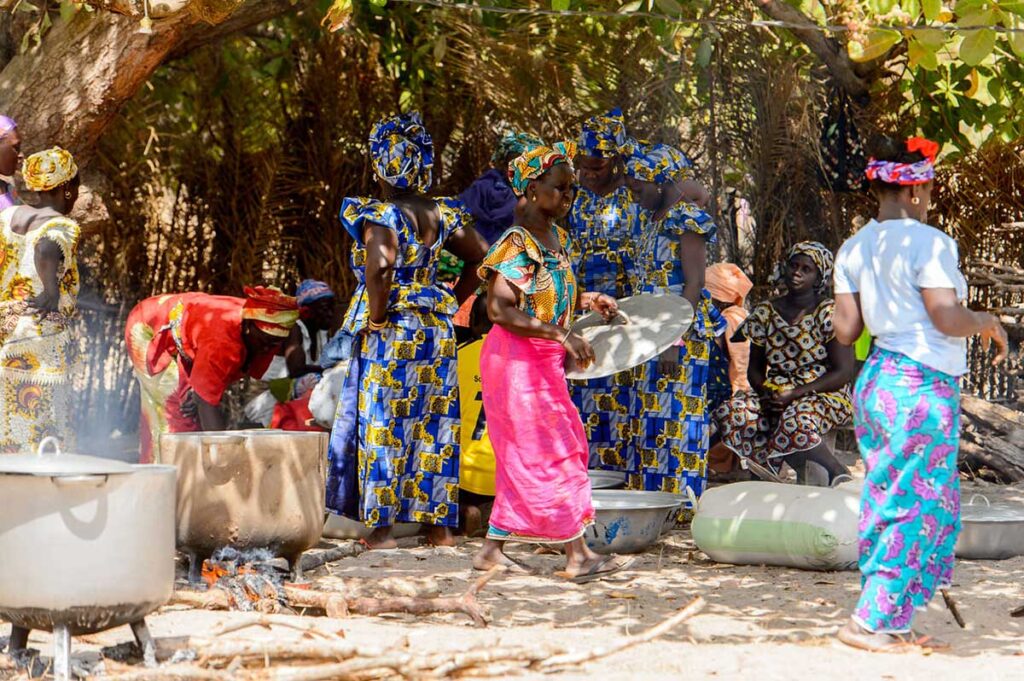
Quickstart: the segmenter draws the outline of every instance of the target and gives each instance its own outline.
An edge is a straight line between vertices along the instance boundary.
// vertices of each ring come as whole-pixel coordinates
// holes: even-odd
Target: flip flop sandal
[[[915,646],[910,640],[898,635],[881,635],[865,630],[857,625],[856,630],[848,624],[839,630],[837,637],[840,641],[849,646],[863,651],[881,653],[905,653],[911,651]],[[887,643],[880,642],[886,640],[891,641]]]
[[[933,651],[943,651],[950,650],[952,646],[947,642],[935,638],[930,635],[920,635],[912,633],[912,639],[908,642],[914,646]]]
[[[634,558],[614,555],[616,556],[607,556],[597,562],[585,573],[574,576],[570,576],[564,571],[555,575],[566,578],[569,581],[576,584],[581,584],[602,579],[628,568],[633,564]]]

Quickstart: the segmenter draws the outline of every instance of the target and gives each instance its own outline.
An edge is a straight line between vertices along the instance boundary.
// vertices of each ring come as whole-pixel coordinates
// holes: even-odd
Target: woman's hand
[[[673,345],[659,355],[658,368],[658,372],[661,377],[672,377],[676,375],[680,362],[681,347]]]
[[[59,293],[45,291],[40,294],[26,301],[29,308],[38,312],[43,313],[57,312],[59,309]]]
[[[569,331],[563,341],[564,347],[580,369],[587,369],[595,360],[595,354],[593,348],[585,338],[577,333]]]
[[[769,407],[774,412],[780,412],[796,400],[804,396],[804,390],[800,387],[796,387],[777,391],[773,391],[769,398]]]
[[[615,299],[605,294],[597,294],[591,302],[591,310],[597,311],[602,316],[605,321],[612,319],[618,312],[618,305]]]
[[[980,336],[983,350],[988,350],[991,345],[995,344],[995,356],[992,362],[993,366],[999,365],[1007,358],[1008,352],[1008,337],[1006,331],[997,317],[991,314],[985,313],[987,318],[986,325],[981,332]]]

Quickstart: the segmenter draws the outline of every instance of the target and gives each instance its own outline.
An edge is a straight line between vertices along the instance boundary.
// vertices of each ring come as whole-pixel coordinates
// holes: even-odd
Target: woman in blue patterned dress
[[[416,112],[384,119],[375,125],[369,138],[372,164],[386,201],[354,197],[344,199],[339,219],[353,238],[352,266],[358,281],[343,327],[355,337],[352,363],[341,398],[331,438],[327,506],[334,511],[363,521],[374,530],[365,542],[372,548],[393,548],[392,527],[397,521],[427,524],[428,539],[436,544],[452,544],[450,528],[457,525],[460,429],[455,337],[451,318],[458,306],[479,284],[477,269],[487,247],[454,202],[424,197],[432,182],[432,141]],[[442,246],[468,263],[453,293],[436,282],[437,268]]]
[[[693,305],[695,313],[693,324],[677,345],[634,370],[637,398],[636,465],[629,470],[629,488],[683,493],[688,486],[697,497],[702,493],[706,479],[706,456],[709,442],[707,400],[710,349],[725,329],[725,320],[711,302],[710,295],[703,288],[708,244],[716,240],[716,227],[709,215],[695,205],[682,201],[668,206],[664,203],[675,198],[664,188],[677,186],[692,176],[690,161],[679,151],[669,145],[638,142],[634,153],[626,163],[627,184],[645,210],[644,226],[637,243],[637,253],[642,255],[640,270],[640,292],[648,294],[674,294],[684,297]]]
[[[632,141],[627,135],[621,111],[617,108],[605,115],[594,116],[584,123],[578,145],[577,165],[580,184],[568,218],[569,233],[573,241],[574,269],[582,290],[605,294],[617,299],[634,295],[637,277],[633,246],[639,228],[640,208],[624,181],[624,162],[633,150]],[[626,471],[634,458],[632,424],[635,395],[632,371],[625,371],[610,377],[572,382],[571,392],[584,424],[590,449],[590,467]]]

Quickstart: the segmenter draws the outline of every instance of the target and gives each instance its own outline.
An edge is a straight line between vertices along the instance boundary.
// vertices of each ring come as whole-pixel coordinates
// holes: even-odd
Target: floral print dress
[[[0,212],[0,230],[2,237],[0,248],[0,452],[34,451],[45,437],[56,437],[64,450],[72,450],[75,444],[71,421],[72,371],[76,350],[71,328],[76,309],[79,281],[76,255],[80,236],[79,224],[67,217],[55,217],[25,234],[14,232],[10,225],[16,206]],[[57,274],[59,297],[57,311],[43,313],[29,308],[28,301],[42,293],[43,285],[35,266],[36,248],[43,239],[55,242],[64,257]]]
[[[738,392],[718,408],[715,415],[723,443],[744,461],[748,458],[779,473],[783,457],[793,453],[810,450],[819,445],[827,432],[850,421],[853,409],[849,387],[839,391],[807,395],[788,404],[781,414],[770,414],[763,407],[759,396],[753,391]],[[815,310],[792,323],[787,322],[769,300],[756,306],[738,332],[754,345],[763,348],[767,362],[766,389],[782,391],[811,383],[829,371],[827,344],[834,339],[833,325],[834,301],[824,298]]]

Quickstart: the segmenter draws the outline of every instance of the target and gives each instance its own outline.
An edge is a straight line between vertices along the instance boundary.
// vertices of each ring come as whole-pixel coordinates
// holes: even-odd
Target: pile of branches
[[[146,670],[106,659],[102,669],[88,678],[92,681],[316,681],[331,679],[368,679],[477,678],[499,678],[522,672],[550,672],[573,667],[618,653],[632,647],[658,638],[701,611],[707,603],[698,597],[663,621],[642,633],[620,638],[613,644],[584,651],[568,651],[556,646],[491,646],[469,651],[420,652],[407,649],[368,646],[348,642],[343,636],[265,616],[247,616],[245,620],[230,624],[208,637],[191,636],[172,641],[158,640],[158,657],[191,658],[188,662],[178,661]],[[298,629],[303,634],[299,639],[283,640],[278,636],[262,640],[223,638],[225,634],[254,626]]]

